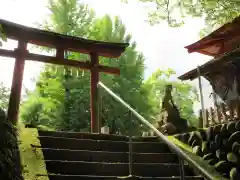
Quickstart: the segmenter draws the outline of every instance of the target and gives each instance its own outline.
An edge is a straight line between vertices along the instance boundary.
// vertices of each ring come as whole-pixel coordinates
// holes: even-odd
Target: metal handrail
[[[157,136],[169,146],[171,150],[175,152],[180,158],[180,162],[182,158],[182,160],[184,160],[194,167],[203,177],[209,180],[213,180],[216,178],[213,176],[204,170],[205,169],[200,166],[193,160],[183,151],[177,146],[175,144],[168,140],[166,136],[164,135],[157,129],[148,121],[135,110],[121,98],[118,96],[111,90],[101,82],[99,82],[98,85],[99,86],[102,88],[110,95],[124,106],[131,111],[131,113],[135,115],[139,120],[153,131],[155,132]]]

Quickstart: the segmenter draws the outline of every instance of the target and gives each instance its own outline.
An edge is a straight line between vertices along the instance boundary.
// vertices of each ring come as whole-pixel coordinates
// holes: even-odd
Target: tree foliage
[[[2,41],[6,41],[5,42],[7,41],[6,34],[5,34],[2,26],[0,23],[0,48],[2,45]]]
[[[121,73],[119,77],[102,73],[99,79],[145,117],[150,120],[157,115],[161,96],[157,96],[157,92],[161,89],[165,82],[170,82],[166,78],[163,83],[161,78],[144,81],[144,63],[145,59],[142,53],[136,50],[136,43],[132,40],[131,35],[126,32],[126,28],[119,17],[111,17],[107,15],[100,18],[96,18],[93,11],[83,4],[80,4],[76,1],[51,0],[49,4],[49,9],[51,13],[48,18],[44,23],[43,27],[59,33],[82,37],[86,37],[90,39],[113,42],[127,42],[131,44],[122,55],[119,59],[100,57],[100,63],[108,66],[120,68]],[[29,123],[35,125],[44,125],[58,130],[81,131],[90,131],[90,72],[73,68],[51,65],[46,65],[42,71],[36,83],[36,88],[33,92],[29,93],[27,100],[23,103],[21,111],[21,118],[25,123]],[[129,132],[129,123],[133,123],[134,134],[138,134],[142,128],[141,124],[132,116],[130,120],[128,110],[114,100],[105,92],[101,89],[100,93],[102,101],[101,117],[103,125],[108,125],[113,133],[121,132],[125,134]],[[65,55],[68,59],[89,60],[89,55],[71,52],[66,52]],[[189,100],[189,93],[192,89],[186,85],[178,84],[186,97],[179,100],[180,101]],[[165,71],[164,74],[171,75],[172,71]],[[190,117],[192,112],[183,110]],[[188,103],[191,110],[191,103]],[[78,8],[82,8],[81,12]]]
[[[49,2],[47,8],[49,9],[50,13],[50,14],[46,20],[42,23],[42,27],[45,29],[59,33],[76,36],[83,37],[88,37],[89,29],[91,25],[93,18],[95,15],[94,11],[89,8],[88,5],[82,3],[78,3],[78,0],[49,0]]]
[[[213,28],[215,29],[221,25],[226,23],[232,20],[236,17],[240,15],[240,1],[236,0],[138,0],[141,2],[150,5],[151,9],[149,13],[149,21],[152,25],[158,23],[162,20],[166,20],[169,24],[169,25],[174,27],[182,25],[184,22],[184,18],[188,16],[197,17],[204,17],[206,24],[206,28],[202,31],[206,33],[211,32]]]
[[[10,89],[5,86],[1,81],[0,84],[0,108],[4,109],[2,110],[7,110],[8,106],[9,99],[10,93]]]

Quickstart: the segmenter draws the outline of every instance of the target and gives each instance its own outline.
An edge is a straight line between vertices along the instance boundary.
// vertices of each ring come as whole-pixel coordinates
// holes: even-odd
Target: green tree
[[[171,69],[164,70],[158,69],[147,79],[144,85],[147,90],[148,88],[151,92],[151,96],[155,97],[154,100],[155,100],[154,104],[156,104],[155,108],[154,110],[157,116],[156,115],[157,118],[159,114],[161,109],[162,100],[164,95],[165,87],[168,84],[172,84],[174,89],[172,93],[173,99],[177,106],[180,111],[181,117],[186,118],[184,119],[188,120],[189,124],[196,127],[198,124],[196,116],[194,112],[194,104],[198,102],[198,96],[197,91],[195,87],[187,83],[183,83],[183,82],[177,80],[173,81],[169,80],[174,73],[176,72]]]
[[[10,93],[10,89],[6,87],[3,83],[4,82],[0,82],[0,108],[5,109],[3,110],[7,110],[8,106],[9,99]]]
[[[71,35],[78,36],[85,36],[89,39],[113,42],[128,42],[131,44],[119,59],[100,57],[100,63],[108,66],[119,67],[121,71],[121,76],[114,76],[101,73],[100,80],[145,117],[149,120],[158,113],[160,100],[156,99],[156,88],[154,83],[148,83],[144,81],[144,56],[136,50],[136,42],[131,41],[131,35],[126,33],[126,29],[119,17],[112,18],[107,16],[93,20],[87,29],[83,30],[80,28],[87,28],[79,25],[77,20],[71,16],[73,10],[63,3],[67,2],[60,0],[55,2],[59,8],[55,8],[55,5],[51,4],[55,9],[50,16],[50,20],[44,22],[44,27],[67,35],[68,28],[63,26],[70,23],[72,27]],[[46,65],[42,71],[36,85],[36,90],[30,94],[28,99],[23,103],[21,117],[25,122],[32,122],[53,127],[59,130],[82,131],[90,131],[90,73],[76,69],[50,65]],[[133,123],[134,133],[137,134],[141,131],[141,125],[133,116],[131,121],[127,110],[122,105],[115,101],[105,92],[101,91],[103,103],[101,114],[104,124],[110,126],[113,133],[120,132],[126,134],[129,130],[129,123]],[[67,52],[66,54],[69,59],[89,60],[89,56],[78,53]],[[67,23],[62,23],[61,19],[66,19]],[[79,5],[70,5],[74,7],[79,7]],[[189,94],[185,93],[188,98]],[[69,18],[64,17],[69,15]]]
[[[65,68],[57,67],[58,73],[54,73],[54,66],[48,65],[43,70],[37,83],[37,87],[35,93],[37,93],[38,97],[49,100],[43,102],[49,104],[51,100],[55,106],[55,108],[50,105],[45,107],[51,107],[48,111],[55,115],[50,117],[50,114],[41,110],[44,114],[48,114],[50,120],[55,128],[65,130],[71,130],[76,131],[85,130],[89,130],[90,120],[90,99],[89,95],[90,89],[90,76],[89,72],[79,71],[75,69],[69,69],[73,72],[69,74],[70,78],[66,81],[64,72]],[[141,88],[143,80],[144,66],[144,59],[143,55],[135,50],[136,43],[132,43],[131,47],[127,49],[123,56],[117,60],[108,58],[100,58],[100,62],[103,64],[116,67],[120,67],[121,71],[121,76],[117,77],[104,74],[101,75],[101,80],[122,97],[137,109],[143,112],[148,112],[151,107],[146,104],[147,101],[144,98],[140,93],[148,95]],[[113,21],[108,15],[95,20],[90,27],[87,29],[82,30],[83,27],[78,24],[74,17],[70,16],[68,18],[64,17],[72,13],[72,8],[68,8],[64,1],[54,1],[60,8],[54,8],[50,16],[50,20],[44,22],[44,28],[64,33],[70,29],[64,29],[66,24],[73,24],[71,34],[75,36],[85,36],[91,39],[114,42],[130,42],[131,36],[126,33],[125,27],[117,16]],[[113,101],[109,95],[104,98],[104,114],[106,114],[105,121],[108,125],[113,126],[115,120],[116,131],[123,131],[127,129],[129,120],[127,116],[122,117],[122,114],[126,115],[127,111],[121,105]],[[61,112],[64,108],[66,92],[66,88],[69,88],[68,97],[69,108],[67,110],[68,116],[63,116]],[[88,57],[78,53],[68,53],[68,59],[88,59]],[[70,23],[63,23],[62,19],[66,18]],[[21,111],[23,112],[22,118],[24,118],[24,112],[30,112],[28,111]],[[50,1],[50,7],[53,6],[52,1]],[[39,103],[35,103],[37,109]],[[78,5],[70,5],[74,7]],[[66,9],[61,11],[61,8]],[[42,116],[37,116],[38,119]],[[79,76],[76,75],[78,71]]]
[[[44,22],[45,29],[51,30],[59,33],[69,35],[81,37],[88,37],[91,24],[95,14],[93,10],[89,9],[86,4],[80,3],[76,0],[50,0],[48,7],[51,13],[48,20]],[[62,115],[63,121],[67,130],[72,130],[70,123],[71,116],[70,114],[73,108],[71,107],[74,103],[70,93],[71,93],[68,85],[69,81],[73,80],[69,73],[71,69],[65,66],[64,69],[61,69],[63,73],[65,70],[64,79],[60,77],[60,81],[61,81],[65,89],[65,96],[63,106],[63,111]],[[70,53],[65,51],[65,57],[70,59]]]
[[[240,1],[236,0],[139,0],[140,2],[148,4],[152,7],[149,13],[149,22],[152,24],[158,23],[162,20],[166,20],[169,24],[169,25],[174,27],[184,24],[184,18],[188,16],[197,17],[204,17],[206,24],[206,28],[202,31],[205,33],[211,32],[213,28],[217,28],[222,25],[232,20],[236,17],[240,15]]]
[[[50,124],[56,128],[63,129],[67,130],[74,129],[69,122],[71,117],[68,115],[70,111],[74,105],[71,101],[71,95],[69,91],[69,84],[77,78],[75,78],[70,76],[68,72],[72,70],[71,68],[64,67],[52,65],[46,65],[41,73],[39,78],[36,84],[36,89],[33,93],[37,99],[32,101],[33,96],[29,97],[29,98],[24,104],[21,112],[21,118],[25,121],[36,121],[37,118],[39,122],[44,122],[40,119],[44,119],[48,118],[49,120],[48,124]],[[40,26],[47,30],[57,32],[63,34],[81,37],[87,37],[89,33],[89,29],[91,25],[92,21],[94,17],[94,13],[86,4],[80,3],[76,0],[49,0],[48,8],[50,13],[47,19],[42,22]],[[41,113],[45,116],[40,115],[35,118],[30,114],[35,114],[33,110],[39,108]],[[72,55],[68,52],[65,52],[65,57],[71,59]],[[31,106],[35,106],[35,108],[32,108],[33,113],[27,110]],[[43,103],[44,110],[37,105]],[[82,98],[85,98],[81,94],[77,94]],[[79,112],[82,116],[83,120],[85,118],[81,112]]]
[[[83,3],[79,3],[78,0],[50,0],[48,1],[48,5],[47,7],[50,12],[49,16],[42,23],[42,25],[40,24],[44,29],[52,31],[63,34],[81,37],[88,37],[90,27],[93,19],[95,15],[94,11],[90,9],[87,5]]]
[[[134,108],[144,116],[147,118],[150,117],[152,107],[147,98],[148,96],[148,91],[142,87],[144,80],[144,63],[145,59],[143,55],[136,51],[136,42],[131,41],[131,35],[126,33],[126,29],[119,17],[116,17],[112,20],[110,16],[107,15],[102,18],[95,20],[95,21],[92,27],[92,32],[91,37],[97,40],[113,42],[127,42],[131,44],[122,55],[119,59],[105,58],[101,58],[101,63],[106,65],[111,66],[119,67],[121,72],[120,76],[114,76],[103,74],[101,76],[101,81],[105,84],[121,97]],[[122,105],[115,101],[108,95],[102,91],[103,99],[103,119],[105,119],[105,124],[109,125],[114,133],[116,131],[127,134],[129,130],[129,119],[128,110],[122,106]],[[141,129],[141,124],[133,116],[134,130],[137,135]]]

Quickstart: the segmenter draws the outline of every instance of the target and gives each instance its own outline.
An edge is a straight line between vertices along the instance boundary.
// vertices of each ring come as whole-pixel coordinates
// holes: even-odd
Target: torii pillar
[[[19,48],[15,49],[16,57],[15,62],[13,75],[12,82],[11,91],[9,99],[8,113],[7,114],[8,120],[10,120],[15,126],[17,123],[20,103],[22,86],[24,70],[25,62],[26,55],[28,54],[27,45],[27,43],[23,40],[19,40],[18,43],[18,47]]]
[[[91,75],[91,88],[90,97],[91,115],[91,129],[92,133],[100,133],[101,124],[100,119],[98,116],[99,115],[98,108],[98,86],[100,69],[99,68],[99,58],[98,53],[94,52],[90,54],[91,60],[91,71],[90,69]],[[109,74],[120,75],[120,70],[114,67],[108,67],[108,70],[105,71],[104,68],[101,68],[101,72],[103,72]]]
[[[90,69],[91,74],[90,85],[91,83],[90,99],[91,117],[91,129],[92,133],[99,133],[100,131],[101,125],[99,121],[98,112],[98,91],[99,73],[98,68],[99,62],[99,58],[97,53],[92,53],[90,54],[91,62],[91,71]]]

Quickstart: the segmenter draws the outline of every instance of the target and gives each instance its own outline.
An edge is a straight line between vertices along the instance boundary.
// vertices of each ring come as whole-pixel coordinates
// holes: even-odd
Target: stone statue
[[[174,104],[172,96],[172,85],[167,85],[165,89],[165,95],[163,99],[161,113],[161,119],[157,126],[160,131],[165,134],[172,134],[184,132],[188,131],[188,125],[186,120],[182,118],[181,119],[180,113],[176,105]]]

